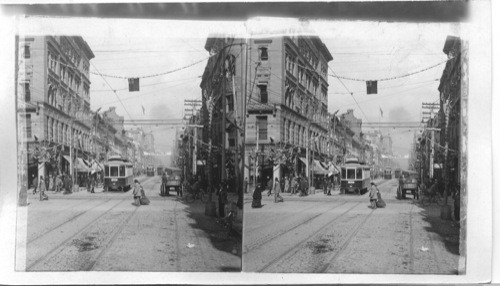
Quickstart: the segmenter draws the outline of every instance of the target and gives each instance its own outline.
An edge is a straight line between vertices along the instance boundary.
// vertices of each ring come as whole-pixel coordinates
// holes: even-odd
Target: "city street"
[[[322,191],[306,197],[291,196],[283,193],[284,203],[274,203],[273,196],[268,197],[263,191],[263,207],[258,209],[251,208],[251,192],[245,198],[243,257],[243,271],[251,272],[306,273],[375,273],[398,274],[457,274],[458,265],[459,229],[450,221],[442,221],[439,216],[441,208],[436,204],[425,207],[413,202],[414,199],[396,200],[397,179],[388,181],[380,181],[379,190],[387,204],[386,208],[371,210],[367,193],[360,196],[354,195],[340,195],[338,189],[330,196],[325,196]]]
[[[38,195],[29,194],[26,271],[194,271],[198,272],[219,271],[241,271],[241,241],[210,218],[204,215],[204,206],[199,200],[187,205],[183,200],[177,200],[172,189],[170,197],[160,197],[158,193],[160,189],[160,176],[139,178],[151,203],[137,207],[133,206],[132,190],[124,193],[116,192],[103,193],[99,188],[94,195],[83,190],[69,195],[56,194],[48,191],[49,201],[38,201]]]

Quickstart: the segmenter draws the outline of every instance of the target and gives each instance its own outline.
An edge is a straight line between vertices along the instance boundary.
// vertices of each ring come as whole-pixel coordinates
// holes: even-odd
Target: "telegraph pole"
[[[222,91],[221,93],[222,97],[221,101],[222,107],[222,116],[221,129],[222,133],[221,150],[222,154],[221,155],[221,181],[225,180],[226,178],[225,161],[226,163],[226,108],[226,76],[224,71],[223,69],[223,74],[221,86],[222,86]]]
[[[240,86],[244,88],[244,93],[241,93],[243,102],[243,106],[241,114],[242,120],[242,128],[241,133],[239,129],[236,131],[241,134],[242,134],[241,139],[241,148],[240,152],[241,160],[241,166],[240,175],[242,180],[241,193],[238,198],[237,206],[241,209],[243,206],[243,199],[245,188],[248,188],[248,181],[245,182],[245,147],[246,141],[245,143],[246,131],[246,111],[247,89],[247,75],[248,55],[248,51],[247,38],[244,44],[241,45],[241,52],[243,52],[243,45],[245,45],[245,63],[243,66],[243,57],[242,60],[242,70],[244,66],[244,87],[243,86],[243,81]],[[243,71],[241,71],[241,82],[243,79]]]
[[[307,176],[306,176],[308,179],[308,188],[309,186],[310,188],[312,179],[310,175],[310,164],[311,166],[310,157],[310,130],[309,132],[310,128],[309,124],[308,122],[307,129],[307,133],[306,152],[306,163],[307,161],[306,168]]]
[[[258,170],[259,156],[259,126],[257,122],[256,121],[255,127],[256,125],[256,141],[255,166],[255,167],[254,186],[258,186],[256,185],[257,183]]]

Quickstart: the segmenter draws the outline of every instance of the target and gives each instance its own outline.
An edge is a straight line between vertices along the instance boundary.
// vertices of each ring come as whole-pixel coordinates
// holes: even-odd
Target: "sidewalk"
[[[243,209],[240,209],[236,207],[237,209],[237,214],[234,220],[233,225],[233,230],[235,230],[241,237],[243,230]],[[238,194],[236,193],[228,193],[228,202],[230,203],[234,203],[234,205],[236,205],[238,200]]]
[[[64,194],[64,191],[57,192],[53,191],[46,191],[45,193],[50,199],[73,198],[85,199],[104,198],[115,198],[119,195],[129,193],[125,192],[114,191],[104,192],[102,187],[94,187],[94,193],[88,192],[86,187],[79,187],[78,190],[74,190],[73,192],[68,194]],[[37,189],[37,194],[33,195],[33,187],[28,190],[28,195],[29,199],[39,199],[39,193]],[[147,176],[140,176],[136,178],[142,182]]]

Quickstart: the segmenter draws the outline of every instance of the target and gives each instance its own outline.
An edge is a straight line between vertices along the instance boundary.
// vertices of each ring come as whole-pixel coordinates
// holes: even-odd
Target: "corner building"
[[[328,109],[328,64],[333,58],[323,42],[316,36],[284,36],[268,38],[252,38],[248,40],[247,93],[248,91],[245,146],[245,177],[252,183],[260,179],[264,182],[269,179],[280,178],[291,174],[309,177],[310,171],[320,167],[319,162],[332,155],[329,146],[330,139],[328,133],[329,120]]]
[[[23,130],[20,134],[20,138],[27,146],[28,154],[28,176],[30,183],[33,177],[64,172],[69,173],[70,148],[73,144],[75,161],[80,164],[82,158],[88,158],[92,151],[92,135],[91,131],[93,114],[90,109],[90,98],[89,91],[90,87],[89,70],[90,61],[94,56],[92,50],[82,37],[76,36],[35,36],[18,38],[16,61],[16,75],[17,79],[16,94],[18,101],[18,117],[19,123]],[[50,155],[51,159],[40,165],[33,157],[34,150],[42,145],[57,151]]]

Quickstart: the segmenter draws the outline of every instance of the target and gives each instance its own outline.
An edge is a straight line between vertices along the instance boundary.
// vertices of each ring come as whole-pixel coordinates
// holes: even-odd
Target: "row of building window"
[[[283,119],[284,138],[284,142],[295,146],[306,147],[307,145],[307,128],[291,120]],[[318,145],[321,150],[325,150],[326,144],[323,140],[319,140]],[[313,136],[318,136],[318,133],[310,131],[311,133],[311,143]]]
[[[46,115],[45,122],[45,137],[48,141],[69,146],[71,143],[71,128],[69,125],[52,118]],[[78,148],[85,151],[90,151],[91,141],[90,135],[80,130],[73,129],[74,134],[73,141],[73,147]]]
[[[79,94],[82,93],[86,99],[89,95],[89,85],[86,83],[83,84],[83,90],[81,90],[82,82],[80,77],[75,73],[74,68],[68,66],[59,58],[55,52],[49,50],[47,59],[48,63],[47,64],[50,70],[56,74],[58,74],[61,80],[69,87]],[[89,65],[84,60],[83,65],[84,72],[88,74],[88,69]]]
[[[296,146],[303,147],[305,148],[307,144],[307,128],[295,122],[290,120],[285,119],[283,120],[284,138],[284,142]],[[258,137],[258,140],[268,140],[268,116],[256,116],[256,125]],[[318,142],[320,150],[326,150],[326,144],[325,140],[319,140]],[[319,134],[311,131],[311,138]]]

